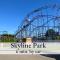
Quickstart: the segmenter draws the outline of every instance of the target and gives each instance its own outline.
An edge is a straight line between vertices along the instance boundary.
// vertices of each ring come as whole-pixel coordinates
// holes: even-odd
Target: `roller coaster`
[[[28,14],[27,15],[22,22],[22,23],[18,28],[16,32],[15,37],[19,39],[20,40],[22,40],[24,38],[33,38],[31,39],[39,41],[44,40],[50,40],[48,39],[52,40],[55,38],[52,39],[51,36],[48,35],[47,31],[50,30],[54,30],[52,31],[57,32],[53,34],[51,32],[52,36],[52,37],[56,37],[54,35],[57,33],[57,36],[60,36],[60,6],[55,4],[53,5],[47,5],[39,8],[33,11]],[[47,38],[47,36],[48,36],[48,37]],[[56,38],[55,39],[56,41]]]

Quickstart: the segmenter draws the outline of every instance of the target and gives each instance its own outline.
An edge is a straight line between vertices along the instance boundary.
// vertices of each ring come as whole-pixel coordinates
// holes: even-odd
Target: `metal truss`
[[[18,38],[21,39],[29,37],[31,38],[36,37],[36,38],[40,38],[45,36],[47,30],[52,29],[56,32],[59,32],[60,35],[60,6],[59,5],[57,6],[56,4],[51,6],[48,5],[37,9],[33,11],[28,14],[27,15],[24,19],[21,25],[21,27],[20,25],[15,35],[17,39]]]

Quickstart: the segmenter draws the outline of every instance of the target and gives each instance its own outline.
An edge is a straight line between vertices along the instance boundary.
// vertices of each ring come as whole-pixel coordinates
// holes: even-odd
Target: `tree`
[[[55,40],[57,33],[52,29],[48,29],[45,35],[47,38],[48,39],[50,39]]]
[[[14,37],[14,35],[10,34],[2,34],[0,39],[2,43],[3,42],[15,42]]]

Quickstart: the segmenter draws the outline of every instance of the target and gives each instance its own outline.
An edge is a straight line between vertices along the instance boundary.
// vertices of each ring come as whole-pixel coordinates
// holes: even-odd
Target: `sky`
[[[59,0],[0,0],[0,31],[8,31],[9,34],[14,34],[16,30],[17,30],[19,25],[21,25],[21,23],[26,15],[30,12],[44,5],[49,4],[55,4],[55,3],[59,4],[60,2]]]

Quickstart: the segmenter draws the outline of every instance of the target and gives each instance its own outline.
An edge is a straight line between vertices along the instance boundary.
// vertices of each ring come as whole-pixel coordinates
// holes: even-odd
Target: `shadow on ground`
[[[44,56],[54,58],[57,60],[60,60],[60,54],[48,54],[46,55],[42,55]]]

